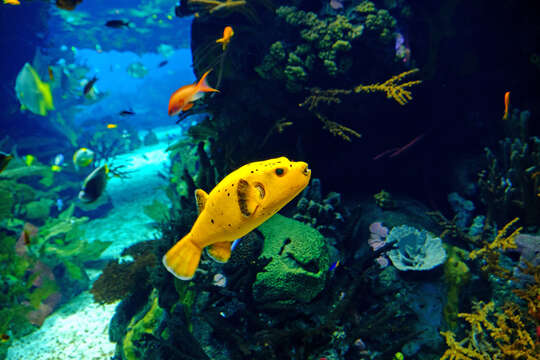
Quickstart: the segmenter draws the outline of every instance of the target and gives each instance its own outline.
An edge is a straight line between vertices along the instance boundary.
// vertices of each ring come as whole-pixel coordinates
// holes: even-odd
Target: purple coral
[[[368,243],[371,248],[375,251],[379,250],[387,244],[385,240],[388,234],[388,228],[384,227],[381,222],[373,222],[369,227],[370,234],[370,238],[368,239]]]

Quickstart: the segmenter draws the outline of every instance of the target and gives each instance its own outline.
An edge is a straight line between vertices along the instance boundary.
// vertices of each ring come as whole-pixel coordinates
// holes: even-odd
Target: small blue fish
[[[63,154],[59,154],[57,155],[56,155],[53,161],[53,164],[59,166],[63,164],[64,159],[64,155]]]
[[[336,269],[340,264],[340,261],[338,260],[330,266],[328,271],[332,271]]]
[[[231,246],[231,251],[235,249],[235,248],[241,240],[243,238],[239,238],[239,239],[234,240]]]
[[[58,198],[56,202],[56,206],[58,211],[60,212],[63,208],[63,202],[61,198]]]

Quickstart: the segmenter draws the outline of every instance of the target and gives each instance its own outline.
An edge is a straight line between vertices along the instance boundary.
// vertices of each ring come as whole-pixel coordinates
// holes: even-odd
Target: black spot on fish
[[[230,196],[230,193],[227,193],[227,196]]]
[[[214,224],[214,220],[212,219],[211,218],[211,223]]]
[[[251,173],[254,173],[254,171],[251,171]]]
[[[231,227],[231,224],[228,224],[229,227]]]

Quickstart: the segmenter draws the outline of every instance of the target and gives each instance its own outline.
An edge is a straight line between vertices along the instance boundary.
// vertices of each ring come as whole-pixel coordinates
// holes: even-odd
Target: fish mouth
[[[303,174],[306,176],[309,176],[311,172],[311,171],[307,165],[306,165],[303,170]]]

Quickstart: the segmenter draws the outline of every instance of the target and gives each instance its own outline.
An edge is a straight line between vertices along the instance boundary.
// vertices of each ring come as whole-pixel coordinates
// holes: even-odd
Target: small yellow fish
[[[62,170],[61,166],[54,164],[56,165],[52,165],[51,168],[51,170],[54,172],[60,172]]]
[[[22,69],[17,76],[15,84],[15,89],[16,95],[21,105],[21,110],[28,110],[35,114],[42,116],[46,116],[47,112],[55,109],[53,100],[53,96],[49,84],[42,81],[34,68],[29,63],[25,63]]]
[[[116,124],[108,124],[105,126],[109,129],[114,129],[118,127],[118,125]]]
[[[4,0],[3,3],[5,4],[16,5],[20,5],[20,1],[18,0]]]
[[[25,163],[27,166],[31,166],[35,161],[35,156],[29,154],[27,155],[26,155],[24,159]]]
[[[245,235],[266,221],[301,192],[309,182],[311,173],[306,162],[291,162],[285,157],[281,157],[264,161],[255,162],[245,165],[226,176],[209,194],[200,189],[195,192],[199,214],[190,232],[172,247],[164,256],[162,260],[165,267],[176,277],[183,280],[188,280],[192,278],[198,266],[203,248],[207,247],[208,254],[218,262],[227,262],[231,254],[231,245],[233,241]]]
[[[221,43],[222,45],[222,49],[224,52],[227,48],[228,44],[229,44],[231,39],[234,35],[234,32],[231,26],[227,26],[224,28],[223,37],[217,40],[216,39],[216,43]]]
[[[91,164],[94,158],[94,153],[92,150],[85,148],[81,148],[75,152],[73,156],[73,162],[76,167],[85,167]]]

